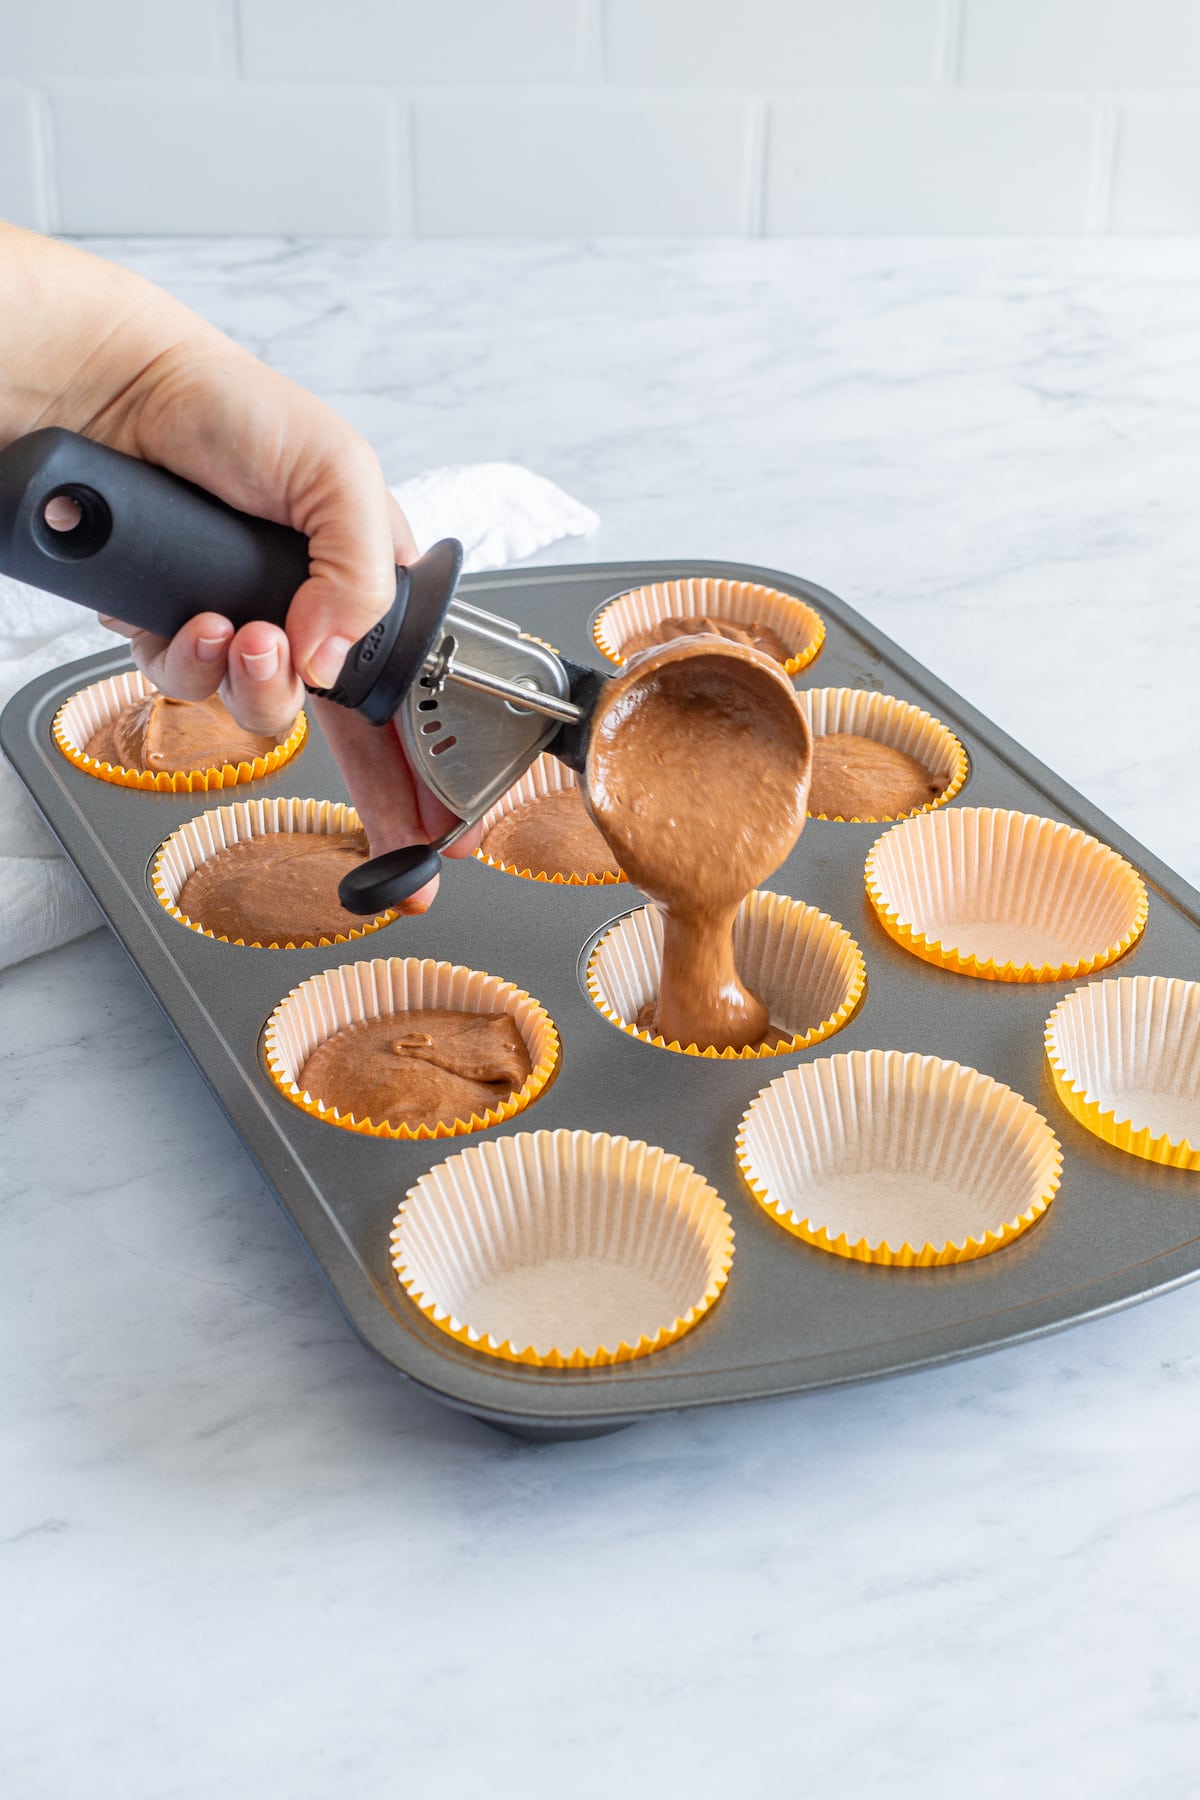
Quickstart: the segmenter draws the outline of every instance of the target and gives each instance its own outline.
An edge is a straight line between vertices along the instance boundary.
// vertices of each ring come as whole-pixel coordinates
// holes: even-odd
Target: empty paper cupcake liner
[[[918,815],[892,828],[877,840],[866,859],[866,889],[882,927],[906,950],[925,961],[965,975],[1011,982],[1060,981],[1101,968],[1127,951],[1143,932],[1148,912],[1146,888],[1134,868],[1110,848],[1077,829],[1057,821],[1009,810],[957,808]]]
[[[368,1136],[409,1141],[447,1138],[491,1127],[518,1115],[541,1093],[557,1067],[560,1040],[548,1014],[534,998],[511,983],[481,971],[430,959],[392,958],[345,964],[304,981],[279,1003],[268,1020],[264,1035],[265,1058],[272,1081],[293,1104],[330,1124]],[[469,1118],[412,1127],[362,1119],[302,1090],[298,1082],[306,1062],[318,1045],[348,1025],[400,1011],[438,1009],[480,1013],[508,1012],[524,1040],[533,1067],[522,1086],[501,1103]]]
[[[779,1040],[761,1048],[732,1049],[680,1044],[636,1027],[638,1011],[657,997],[662,956],[663,920],[658,908],[649,906],[624,916],[597,943],[587,965],[586,986],[589,997],[607,1019],[628,1035],[662,1048],[710,1058],[745,1060],[798,1051],[828,1038],[849,1021],[864,991],[867,973],[859,947],[844,928],[816,908],[777,894],[756,891],[741,905],[734,928],[734,960],[744,985],[766,1003]]]
[[[322,947],[357,939],[386,925],[400,915],[394,908],[333,935],[291,940],[231,939],[183,913],[178,903],[185,884],[204,862],[235,844],[265,834],[282,833],[335,835],[360,830],[358,814],[347,805],[309,799],[272,798],[241,802],[208,812],[182,826],[163,843],[152,865],[151,886],[162,907],[183,926],[217,941],[256,948],[299,948]]]
[[[299,711],[286,738],[268,753],[249,762],[229,763],[197,772],[145,771],[126,769],[89,756],[85,746],[101,728],[110,722],[125,706],[147,698],[157,691],[140,671],[131,671],[100,681],[72,696],[60,707],[53,722],[53,739],[64,756],[83,772],[110,783],[148,791],[190,793],[219,790],[240,785],[272,773],[286,764],[303,745],[308,730],[305,712]]]
[[[392,1259],[404,1289],[435,1326],[474,1350],[522,1364],[557,1370],[592,1368],[641,1358],[679,1339],[709,1311],[726,1285],[734,1248],[731,1220],[718,1194],[693,1168],[663,1149],[606,1134],[561,1130],[519,1134],[473,1146],[427,1172],[409,1192],[392,1229]]]
[[[783,670],[793,676],[813,661],[825,640],[825,624],[817,612],[800,598],[754,583],[724,578],[698,576],[690,578],[651,584],[628,591],[609,601],[594,621],[593,636],[598,649],[612,662],[620,664],[625,660],[624,645],[635,632],[651,628],[665,618],[718,616],[737,622],[756,623],[774,631],[790,651]]]
[[[945,784],[942,792],[924,805],[902,814],[870,813],[835,814],[814,811],[810,816],[847,822],[887,822],[940,808],[955,798],[965,783],[969,768],[967,753],[958,738],[933,716],[914,705],[885,694],[851,687],[801,690],[797,696],[810,722],[814,738],[843,733],[865,737],[907,754]]]
[[[1059,1099],[1074,1118],[1094,1135],[1120,1150],[1169,1167],[1200,1171],[1200,982],[1156,976],[1109,979],[1078,990],[1060,1001],[1045,1026],[1046,1054]]]
[[[578,788],[576,774],[556,756],[543,752],[526,772],[483,816],[480,823],[483,837],[502,819],[522,805]],[[536,870],[488,855],[482,847],[475,854],[486,866],[523,878],[554,885],[581,886],[614,885],[626,880],[622,873],[569,872]]]
[[[761,1091],[744,1115],[737,1139],[737,1160],[751,1191],[776,1224],[819,1249],[854,1260],[901,1267],[927,1267],[972,1261],[1010,1242],[1045,1212],[1059,1186],[1061,1149],[1047,1121],[1016,1092],[971,1068],[929,1056],[879,1049],[824,1058],[789,1070]]]

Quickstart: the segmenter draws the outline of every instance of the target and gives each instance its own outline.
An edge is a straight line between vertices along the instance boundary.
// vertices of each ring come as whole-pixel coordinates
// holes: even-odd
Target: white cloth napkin
[[[456,535],[464,544],[466,571],[484,570],[519,561],[564,538],[589,535],[597,526],[597,515],[546,479],[514,463],[488,463],[432,469],[393,489],[422,548],[444,535]],[[0,756],[0,969],[66,942],[101,924],[101,915],[73,867],[63,857],[10,765]],[[118,643],[89,613],[69,602],[0,576],[0,709],[21,686],[54,667]]]

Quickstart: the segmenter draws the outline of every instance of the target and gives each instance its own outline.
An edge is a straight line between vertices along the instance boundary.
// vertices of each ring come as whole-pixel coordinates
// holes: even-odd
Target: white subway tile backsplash
[[[894,233],[1043,233],[1080,231],[1086,225],[1093,109],[1084,101],[997,97],[875,96],[822,94],[799,102],[780,102],[771,107],[768,127],[766,221],[767,235]]]
[[[1200,87],[1200,4],[1195,0],[965,0],[960,68],[964,83],[984,86],[1033,89],[1156,88]]]
[[[357,235],[409,230],[406,134],[398,130],[396,103],[384,94],[181,83],[98,83],[55,85],[52,97],[61,230],[82,233],[108,232]]]
[[[735,234],[745,230],[750,140],[750,106],[736,99],[591,95],[560,99],[535,94],[502,99],[421,99],[414,105],[418,230],[433,235],[478,234],[536,235],[562,233],[652,235]]]
[[[1163,105],[1128,102],[1122,108],[1118,122],[1117,155],[1111,225],[1118,232],[1193,233],[1200,231],[1200,104]]]
[[[877,85],[899,86],[934,81],[938,65],[942,0],[606,0],[606,68],[612,82],[751,86],[757,88]]]
[[[39,178],[34,97],[15,88],[0,85],[0,218],[15,224],[41,229],[46,227]]]
[[[0,75],[34,77],[72,76],[84,78],[170,76],[235,76],[237,67],[235,0],[6,0],[0,11]]]
[[[538,82],[569,78],[574,72],[579,26],[579,0],[498,0],[489,4],[472,0],[296,0],[240,0],[245,74],[268,80],[361,81],[393,84]]]

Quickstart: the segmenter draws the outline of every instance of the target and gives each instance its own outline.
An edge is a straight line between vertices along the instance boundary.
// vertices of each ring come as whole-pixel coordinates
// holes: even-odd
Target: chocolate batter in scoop
[[[740,902],[782,863],[804,827],[812,762],[812,735],[790,682],[775,661],[756,649],[695,636],[633,657],[611,684],[591,729],[585,784],[588,807],[629,878],[661,906],[665,916],[663,963],[655,1026],[660,1036],[683,1045],[745,1048],[765,1038],[771,1025],[766,1007],[743,986],[734,964],[732,930]]]

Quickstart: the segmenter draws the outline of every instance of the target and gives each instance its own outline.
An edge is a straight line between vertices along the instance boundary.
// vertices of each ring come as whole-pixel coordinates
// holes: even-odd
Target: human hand
[[[0,260],[18,276],[0,298],[0,342],[14,347],[0,369],[0,443],[42,425],[62,425],[179,474],[244,511],[289,525],[309,538],[311,573],[290,604],[285,630],[261,620],[238,629],[214,612],[200,615],[169,640],[107,620],[129,640],[134,661],[157,687],[176,698],[197,700],[219,691],[239,723],[255,732],[282,735],[304,699],[300,677],[315,687],[333,685],[351,645],[384,615],[395,596],[395,567],[418,554],[405,517],[385,486],[374,452],[345,421],[313,396],[259,362],[174,299],[139,278],[84,253],[12,228],[0,227]],[[437,837],[457,821],[413,775],[393,724],[377,727],[339,707],[311,701],[376,853]],[[471,854],[479,835],[469,832],[447,854]],[[409,903],[413,911],[429,904],[437,887],[433,882]]]

